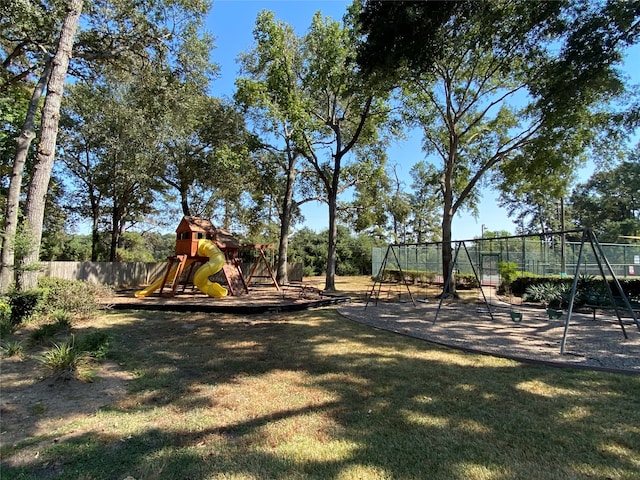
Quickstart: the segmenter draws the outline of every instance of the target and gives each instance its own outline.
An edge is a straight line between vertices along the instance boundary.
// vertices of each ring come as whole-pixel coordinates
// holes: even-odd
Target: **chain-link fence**
[[[558,275],[573,275],[576,271],[580,250],[582,245],[582,259],[578,270],[579,274],[600,275],[599,258],[606,274],[609,274],[604,262],[608,262],[616,277],[640,277],[640,244],[592,244],[588,239],[584,243],[573,241],[562,241],[562,232],[539,236],[505,237],[468,240],[453,243],[454,255],[456,249],[460,247],[454,267],[458,273],[473,274],[475,269],[480,278],[488,278],[498,275],[498,263],[503,262],[514,263],[519,271],[541,276]],[[374,247],[372,253],[372,271],[374,275],[378,274],[386,256],[386,264],[385,269],[424,272],[442,275],[442,242],[421,244],[393,245],[386,247]],[[597,254],[599,245],[603,255]]]

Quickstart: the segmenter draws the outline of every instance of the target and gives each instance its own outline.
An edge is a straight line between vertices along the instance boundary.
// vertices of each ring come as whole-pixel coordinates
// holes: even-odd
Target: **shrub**
[[[574,300],[575,305],[594,304],[604,304],[609,303],[609,296],[605,282],[600,278],[590,275],[586,275],[582,274],[578,279],[576,293]]]
[[[12,322],[11,313],[11,309],[10,304],[3,300],[0,303],[0,338],[2,338],[6,335],[11,333],[15,330],[14,326]]]
[[[435,272],[420,270],[402,270],[403,277],[401,274],[399,269],[392,268],[388,269],[385,269],[380,276],[373,276],[372,279],[383,282],[394,282],[399,283],[406,282],[415,284],[418,283],[427,283],[431,284],[435,282],[437,273]]]
[[[628,278],[624,279],[620,279],[619,282],[622,288],[630,299],[636,301],[640,301],[640,279],[637,278],[633,279]]]
[[[559,284],[565,283],[570,285],[572,280],[567,277],[563,278],[559,276],[555,277],[546,277],[540,276],[527,272],[527,273],[514,279],[511,284],[511,290],[513,295],[525,297],[528,288],[533,285],[539,285],[544,283]]]
[[[18,342],[3,342],[0,346],[0,350],[2,354],[8,357],[18,356],[19,357],[23,356],[24,352],[24,348],[23,347],[22,342],[16,341]]]
[[[607,290],[606,285],[599,275],[580,275],[578,282],[578,288],[576,294],[576,304],[585,299],[587,303],[599,303],[606,304],[610,303]],[[546,277],[536,276],[527,272],[525,276],[516,278],[511,284],[511,288],[514,295],[524,295],[530,286],[548,283],[555,285],[567,285],[564,287],[570,289],[573,281],[573,277],[564,277],[556,276]],[[623,278],[618,280],[621,287],[630,300],[635,301],[640,301],[640,279],[633,279]],[[607,281],[614,295],[618,296],[617,287],[612,279],[608,279]],[[592,298],[587,298],[590,294]]]
[[[520,272],[518,269],[518,265],[514,262],[508,262],[502,261],[498,263],[498,269],[501,279],[501,283],[498,289],[499,293],[503,292],[507,293],[511,293],[511,285],[514,280],[520,276]]]
[[[39,309],[43,305],[43,301],[45,297],[45,291],[41,287],[24,291],[13,290],[8,294],[11,316],[11,324],[15,328],[32,317]]]
[[[93,315],[102,308],[103,308],[98,299],[105,297],[109,291],[106,287],[77,280],[70,280],[48,277],[39,278],[39,287],[43,289],[46,293],[46,313],[51,313],[58,310],[64,311],[75,317],[87,318]]]
[[[478,288],[480,287],[477,277],[473,274],[455,274],[456,289],[462,289],[460,290]]]

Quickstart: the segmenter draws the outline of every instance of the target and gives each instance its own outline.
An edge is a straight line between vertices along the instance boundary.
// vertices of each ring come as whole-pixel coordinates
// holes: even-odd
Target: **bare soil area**
[[[127,382],[132,376],[111,362],[99,362],[92,373],[92,382],[83,382],[69,375],[49,376],[49,372],[35,358],[23,358],[12,357],[2,359],[0,378],[1,382],[0,413],[1,422],[0,431],[0,447],[13,444],[27,438],[34,438],[73,423],[75,419],[94,413],[104,406],[112,404],[125,397]]]

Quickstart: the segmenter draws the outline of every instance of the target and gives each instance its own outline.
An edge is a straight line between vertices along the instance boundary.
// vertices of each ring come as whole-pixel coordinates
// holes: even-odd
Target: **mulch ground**
[[[550,320],[544,309],[519,307],[517,311],[523,313],[521,322],[514,322],[511,318],[509,308],[492,306],[493,320],[485,305],[457,303],[444,304],[436,317],[439,301],[426,303],[416,302],[415,307],[412,303],[382,302],[366,304],[354,303],[339,306],[338,311],[347,318],[374,327],[461,349],[521,360],[560,366],[608,370],[618,372],[640,374],[640,331],[631,318],[622,318],[628,338],[625,338],[616,316],[598,312],[594,321],[592,313],[572,313],[570,324],[566,324],[566,313],[559,319]],[[561,352],[564,337],[565,339],[563,352]]]

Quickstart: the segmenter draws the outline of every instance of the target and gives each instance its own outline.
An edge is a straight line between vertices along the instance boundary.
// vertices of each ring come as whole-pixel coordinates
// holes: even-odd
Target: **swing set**
[[[550,308],[545,309],[549,320],[558,319],[565,315],[564,329],[560,353],[564,353],[571,318],[574,313],[574,306],[580,272],[586,259],[585,246],[590,246],[599,276],[605,285],[608,303],[615,312],[620,327],[625,338],[629,338],[622,320],[622,314],[628,314],[640,331],[640,324],[636,311],[623,289],[603,249],[590,229],[555,232],[548,232],[543,236],[538,234],[487,238],[455,241],[454,254],[446,276],[430,273],[437,279],[442,279],[442,290],[432,324],[436,323],[446,298],[451,297],[450,282],[446,281],[462,271],[471,272],[479,288],[482,301],[491,320],[495,321],[494,313],[503,308],[508,309],[508,314],[513,323],[520,324],[525,318],[525,312],[536,312],[514,302],[512,292],[508,285],[508,302],[495,299],[493,293],[501,279],[498,266],[502,258],[507,257],[507,263],[519,264],[519,271],[521,276],[532,267],[547,274],[552,273],[553,260],[548,250],[549,239],[562,238],[561,278],[565,276],[564,235],[581,235],[575,269],[566,312]],[[392,298],[391,292],[400,299],[404,291],[415,307],[416,299],[410,287],[408,272],[424,270],[427,275],[430,256],[441,251],[442,245],[439,241],[420,244],[394,244],[388,245],[372,287],[367,297],[365,309],[372,303],[376,306],[383,293],[387,292],[387,299]],[[540,238],[540,255],[527,257],[526,242],[536,238]],[[389,271],[399,274],[399,281],[383,290],[385,275]],[[508,262],[520,254],[519,262]],[[523,242],[521,248],[514,248],[519,241]],[[476,248],[469,249],[467,244],[472,244]],[[428,302],[426,292],[423,301]],[[488,287],[488,297],[484,287]]]

